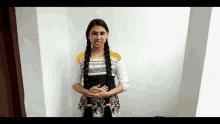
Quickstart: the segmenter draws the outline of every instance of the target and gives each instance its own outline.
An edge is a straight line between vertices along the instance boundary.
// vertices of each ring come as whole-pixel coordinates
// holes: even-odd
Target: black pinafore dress
[[[104,110],[106,106],[107,103],[110,103],[110,107],[111,113],[115,113],[115,110],[117,110],[117,113],[120,107],[119,100],[117,94],[115,95],[108,97],[110,98],[93,99],[84,95],[83,94],[80,100],[79,109],[80,109],[84,112],[87,106],[87,104],[91,104],[92,110],[93,115],[94,113],[98,114],[97,113],[98,108],[101,108],[101,112],[103,115],[105,111]],[[109,90],[111,90],[115,88],[115,79],[114,81],[115,76],[110,76],[113,77],[109,80],[112,80],[108,83],[107,75],[106,74],[104,75],[98,75],[88,76],[88,81],[84,81],[84,85],[83,87],[88,90],[94,86],[100,84],[100,88],[101,87],[105,85],[107,86]]]

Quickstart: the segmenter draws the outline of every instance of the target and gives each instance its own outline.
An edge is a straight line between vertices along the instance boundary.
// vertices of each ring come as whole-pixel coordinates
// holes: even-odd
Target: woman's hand
[[[108,98],[110,95],[110,93],[103,89],[99,89],[100,91],[100,92],[97,96],[97,97],[102,98]]]
[[[88,90],[86,94],[85,93],[86,97],[95,98],[97,98],[95,97],[99,94],[97,93],[95,93],[90,90]]]
[[[107,86],[104,86],[100,88],[100,85],[95,85],[97,86],[92,87],[90,90],[95,93],[103,92],[99,89],[103,89],[107,91],[109,90]]]
[[[91,98],[99,99],[100,98],[106,98],[110,96],[109,92],[108,92],[102,88],[93,88],[98,91],[100,92],[98,93],[90,93]]]
[[[101,86],[98,85],[93,87],[89,90],[88,94],[88,98],[89,97],[97,99],[102,98],[106,98],[110,96],[109,92],[106,91],[108,90],[107,86],[103,86],[102,88],[98,88]]]
[[[89,90],[95,93],[96,93],[100,92],[93,89],[98,88],[101,87],[99,86],[101,85],[98,85],[94,86],[91,88]]]

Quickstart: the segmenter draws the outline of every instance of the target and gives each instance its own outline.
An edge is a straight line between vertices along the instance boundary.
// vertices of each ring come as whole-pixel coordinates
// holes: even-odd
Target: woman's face
[[[88,40],[89,38],[91,42],[95,47],[104,47],[105,42],[108,37],[109,33],[107,32],[106,32],[105,28],[104,28],[100,26],[95,25],[91,30],[88,36]]]

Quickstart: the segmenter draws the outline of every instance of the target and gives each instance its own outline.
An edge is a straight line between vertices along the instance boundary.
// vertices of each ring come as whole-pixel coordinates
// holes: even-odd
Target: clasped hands
[[[102,98],[106,98],[110,96],[109,92],[106,92],[109,90],[107,86],[104,86],[100,88],[100,85],[97,85],[89,89],[87,93],[87,97],[89,97],[97,99]]]

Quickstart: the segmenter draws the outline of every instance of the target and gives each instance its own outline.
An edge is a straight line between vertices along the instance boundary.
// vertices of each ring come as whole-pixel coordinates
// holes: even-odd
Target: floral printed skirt
[[[91,99],[91,102],[92,112],[95,118],[96,117],[102,117],[104,113],[104,110],[106,106],[105,100],[102,98],[100,99]],[[121,114],[119,110],[120,108],[119,100],[117,94],[109,97],[110,99],[110,109],[112,113],[112,116],[115,117],[120,116],[120,114]],[[82,95],[80,99],[79,105],[78,106],[78,110],[79,108],[81,112],[84,113],[85,108],[86,110],[87,104],[87,97],[84,95]]]

